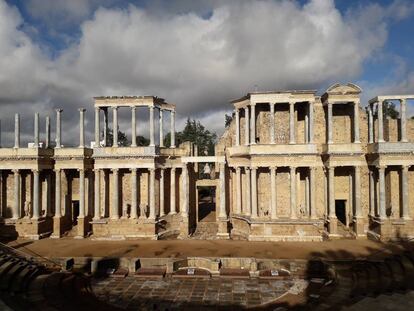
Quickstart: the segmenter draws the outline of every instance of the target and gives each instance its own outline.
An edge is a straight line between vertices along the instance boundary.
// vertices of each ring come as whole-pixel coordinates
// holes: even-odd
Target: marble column
[[[103,134],[104,146],[107,147],[108,145],[108,136],[109,128],[108,107],[104,107],[103,109],[104,113],[104,129]]]
[[[379,101],[378,104],[377,115],[378,113],[378,142],[384,142],[384,138],[383,121],[383,101]]]
[[[100,205],[101,207],[100,192],[100,169],[94,169],[94,215],[93,219],[96,220],[100,219],[101,218]]]
[[[95,107],[95,147],[100,147],[100,109],[99,107]]]
[[[14,148],[19,148],[20,146],[20,117],[18,113],[16,113],[15,116],[15,133]]]
[[[175,112],[173,109],[171,112],[171,121],[170,119],[171,125],[171,148],[175,148],[176,147],[175,144]]]
[[[327,106],[328,108],[328,123],[327,127],[328,133],[328,144],[332,144],[333,142],[333,107],[332,103],[329,103],[329,101]]]
[[[159,109],[159,145],[160,147],[164,147],[164,141],[163,124],[163,109]]]
[[[316,207],[316,192],[315,188],[316,184],[316,169],[315,167],[311,167],[309,168],[310,172],[310,215],[311,219],[315,219],[317,218]]]
[[[62,216],[61,207],[61,169],[56,169],[54,170],[55,174],[55,213],[54,217],[56,218],[60,218]]]
[[[401,99],[400,102],[400,127],[401,125],[400,132],[401,130],[400,137],[400,141],[403,142],[407,142],[407,126],[406,107],[406,101],[405,99]]]
[[[220,162],[219,167],[219,185],[220,197],[219,214],[219,218],[227,218],[226,209],[226,195],[225,168],[225,164]]]
[[[289,143],[291,144],[295,144],[295,117],[295,102],[290,102],[289,105],[289,138],[290,136]]]
[[[34,121],[34,147],[37,148],[39,147],[39,113],[36,112],[35,114]]]
[[[309,217],[310,217],[310,179],[310,168],[308,168],[308,171],[305,177],[305,206],[306,216]],[[299,177],[299,185],[300,183],[300,175]]]
[[[368,106],[368,129],[369,143],[373,143],[374,141],[374,134],[373,127],[374,129],[373,117],[372,106],[370,103]]]
[[[236,146],[239,146],[240,144],[240,122],[239,109],[237,108],[235,108],[235,112],[236,126],[236,133],[235,142]]]
[[[236,209],[235,214],[236,214],[240,215],[241,213],[242,200],[241,193],[241,169],[240,167],[236,167]]]
[[[188,175],[188,171],[187,164],[184,164],[183,168],[182,169],[182,190],[183,196],[182,201],[181,214],[183,218],[189,217],[188,216],[188,206],[189,202]]]
[[[374,217],[376,213],[375,212],[375,187],[374,172],[373,168],[368,167],[369,171],[369,203],[369,215],[372,217]]]
[[[114,147],[118,147],[118,107],[112,107],[113,113],[113,134],[113,142],[112,146]]]
[[[329,218],[336,218],[335,203],[335,167],[327,167],[328,173],[328,202],[329,214]]]
[[[137,199],[137,192],[138,190],[137,185],[138,187],[137,180],[137,168],[132,168],[131,171],[131,207],[130,218],[132,219],[136,219],[138,218]]]
[[[354,104],[354,143],[360,143],[360,135],[359,118],[359,101],[355,101]]]
[[[244,106],[245,123],[245,144],[247,147],[250,143],[250,128],[249,113],[249,109],[247,105],[245,108]]]
[[[314,142],[314,102],[309,102],[309,143],[313,144]]]
[[[277,219],[277,198],[276,179],[276,174],[277,168],[273,166],[271,167],[270,168],[270,175],[271,195],[271,219]]]
[[[136,108],[137,107],[133,106],[131,108],[131,147],[135,147],[137,146],[136,135]]]
[[[155,170],[156,169],[152,168],[148,170],[150,175],[149,178],[149,209],[150,207],[149,215],[149,219],[155,220],[154,219],[156,218],[155,207]]]
[[[56,148],[61,148],[61,134],[62,130],[61,121],[61,114],[63,110],[61,109],[56,109],[56,138],[55,140],[56,144]]]
[[[269,103],[270,107],[270,129],[269,127],[270,133],[270,143],[273,144],[275,143],[275,103]]]
[[[20,172],[18,169],[14,169],[16,170],[13,170],[14,176],[14,203],[12,211],[12,219],[18,219],[20,216],[20,203],[21,199],[20,190]],[[7,183],[7,178],[6,181]]]
[[[360,172],[360,168],[359,166],[355,166],[354,169],[354,199],[355,209],[354,207],[356,217],[362,217],[361,200],[361,183]]]
[[[172,215],[176,214],[176,168],[174,167],[172,167],[170,173],[170,215]]]
[[[45,148],[49,148],[50,146],[50,117],[48,116],[46,116],[45,126],[46,138],[45,144]]]
[[[251,133],[250,142],[252,144],[256,144],[256,117],[255,108],[255,104],[251,104],[251,114],[250,118],[251,120],[251,124],[250,135]]]
[[[252,205],[252,218],[254,219],[258,218],[258,202],[257,183],[257,168],[255,167],[251,167],[251,179]]]
[[[36,170],[36,169],[32,171],[33,175],[33,212],[32,219],[36,220],[39,219],[40,215],[39,198],[39,190],[40,192],[39,185],[39,170]]]
[[[379,180],[379,217],[381,220],[386,219],[386,199],[385,180],[385,171],[386,167],[382,166],[378,166]]]
[[[113,178],[112,183],[113,181],[113,189],[112,194],[113,192],[112,203],[112,208],[111,219],[117,220],[118,218],[119,220],[119,173],[118,175],[119,170],[117,169],[112,169]]]
[[[245,177],[246,189],[245,194],[246,192],[246,205],[245,203],[246,208],[245,212],[245,216],[250,217],[251,215],[251,197],[252,195],[251,190],[252,192],[251,185],[251,176],[250,169],[249,167],[245,167]]]
[[[297,210],[296,195],[296,182],[297,184],[296,175],[296,167],[292,167],[291,165],[290,170],[290,218],[293,219],[297,219],[297,213],[296,208]]]
[[[401,179],[402,183],[401,187],[402,199],[402,213],[401,218],[406,220],[411,219],[409,215],[409,209],[408,202],[409,204],[408,191],[408,166],[404,165],[402,168],[401,172],[402,174]]]
[[[85,140],[84,123],[84,116],[85,110],[84,108],[80,108],[79,110],[80,116],[79,126],[80,130],[79,143],[79,148],[84,148],[85,146]]]
[[[159,183],[160,183],[159,187],[160,203],[160,216],[164,216],[165,214],[165,195],[164,191],[165,179],[165,170],[162,168],[160,168],[160,179]]]
[[[82,169],[77,170],[79,171],[79,217],[77,218],[84,218],[85,216],[85,171],[86,170]]]
[[[155,137],[154,120],[154,107],[152,106],[149,107],[150,126],[150,146],[155,146]]]

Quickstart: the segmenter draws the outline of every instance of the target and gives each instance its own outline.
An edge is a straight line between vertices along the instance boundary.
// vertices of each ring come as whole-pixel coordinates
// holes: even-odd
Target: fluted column
[[[104,113],[104,129],[103,134],[104,146],[107,147],[108,145],[108,136],[109,128],[108,107],[104,107],[103,109]]]
[[[137,201],[137,190],[138,192],[137,185],[137,168],[132,168],[131,171],[131,212],[130,217],[131,219],[135,219],[138,218]]]
[[[335,176],[334,171],[335,173],[335,167],[327,167],[328,173],[328,200],[329,214],[329,218],[336,218],[335,203]]]
[[[368,129],[369,143],[373,143],[374,141],[374,134],[373,127],[374,129],[373,117],[372,106],[370,103],[368,106]]]
[[[182,191],[183,195],[182,202],[181,213],[182,217],[188,217],[188,210],[189,198],[188,179],[188,171],[187,164],[184,164],[183,168],[182,169]]]
[[[55,174],[55,213],[54,217],[56,218],[60,218],[62,216],[61,207],[61,169],[56,169],[54,170]]]
[[[136,135],[136,108],[137,107],[133,106],[131,108],[131,147],[135,147],[137,146]]]
[[[250,135],[251,133],[250,142],[252,144],[256,144],[256,117],[255,108],[255,104],[251,104],[251,126]]]
[[[164,192],[165,180],[165,172],[163,168],[161,168],[160,171],[160,209],[160,216],[164,216],[165,214],[165,200],[164,196],[165,196]]]
[[[46,116],[45,126],[46,138],[45,144],[45,148],[49,148],[50,146],[50,117],[48,116]]]
[[[152,106],[149,107],[150,126],[150,146],[155,146],[155,137],[154,120],[154,107]]]
[[[305,177],[305,206],[306,216],[309,217],[310,217],[310,211],[311,209],[310,204],[311,206],[310,199],[310,168],[308,168],[308,171]],[[300,184],[300,175],[299,177],[299,186]]]
[[[270,175],[271,195],[271,219],[277,219],[277,199],[276,180],[276,167],[270,167]]]
[[[328,144],[332,144],[333,142],[333,107],[332,103],[328,103],[327,108],[328,106],[328,123],[327,127],[328,133]]]
[[[269,127],[270,133],[270,143],[273,144],[275,143],[275,103],[269,103],[270,107],[270,129]]]
[[[245,122],[245,144],[247,147],[250,143],[250,124],[249,117],[250,119],[249,113],[249,109],[247,105],[245,108],[244,106]]]
[[[404,219],[410,219],[408,203],[409,203],[408,192],[408,166],[403,165],[401,173],[402,173],[402,179],[401,177],[402,183],[401,187],[402,197],[402,213],[401,217]]]
[[[84,114],[85,110],[84,108],[80,108],[79,110],[80,114],[79,129],[80,127],[79,140],[79,148],[84,148],[85,146],[85,140],[84,123]]]
[[[176,168],[174,167],[172,167],[170,173],[170,215],[172,215],[176,214],[177,210],[176,212]]]
[[[37,148],[39,147],[39,113],[37,112],[35,113],[34,122],[34,147]]]
[[[20,146],[20,117],[18,113],[16,113],[15,116],[15,137],[14,148],[19,148]]]
[[[113,113],[113,145],[111,146],[115,147],[118,147],[118,107],[112,107]]]
[[[240,167],[236,167],[236,209],[235,213],[240,215],[241,213],[242,200],[241,193],[241,169]]]
[[[18,219],[20,216],[20,197],[21,199],[20,192],[20,172],[18,169],[14,169],[16,170],[13,170],[14,176],[14,203],[12,211],[12,218],[14,219]],[[7,181],[6,179],[5,183]]]
[[[85,171],[86,170],[82,169],[77,170],[79,171],[79,217],[77,218],[84,218],[85,216]]]
[[[163,124],[163,109],[159,109],[159,145],[160,147],[164,147],[164,141]]]
[[[386,217],[386,201],[385,182],[385,168],[384,166],[380,166],[378,167],[379,179],[379,218],[381,219],[385,219]]]
[[[289,143],[291,144],[295,144],[295,122],[294,118],[295,116],[295,112],[294,108],[295,106],[295,102],[290,102],[289,105],[289,137],[290,135]]]
[[[400,133],[401,142],[407,142],[407,128],[406,105],[406,101],[405,99],[401,99],[400,102],[400,115],[401,135]]]
[[[246,206],[245,215],[249,217],[251,216],[251,194],[252,190],[251,185],[251,180],[250,169],[249,167],[245,167],[245,173],[246,181],[245,179],[246,187],[246,192],[245,190],[246,196],[246,201],[245,208]]]
[[[354,143],[360,143],[360,135],[359,118],[359,101],[355,101],[354,104]]]
[[[101,202],[100,197],[100,169],[94,169],[94,215],[93,219],[96,220],[100,219],[101,217],[100,206]]]
[[[56,138],[55,140],[56,144],[56,148],[61,148],[61,128],[62,130],[61,121],[61,114],[63,110],[61,109],[56,109]]]
[[[235,108],[235,112],[236,126],[236,136],[235,138],[236,146],[239,146],[240,144],[240,124],[239,113],[239,109],[237,108]]]
[[[309,143],[313,144],[314,142],[314,102],[309,102]]]
[[[369,168],[369,197],[370,201],[369,210],[369,215],[373,217],[376,215],[375,210],[375,187],[374,170],[375,169],[367,167]]]
[[[311,219],[313,219],[317,218],[316,209],[316,193],[315,189],[316,181],[315,176],[317,175],[315,174],[316,168],[314,167],[310,167],[310,215]]]
[[[113,179],[113,189],[112,194],[113,192],[113,197],[111,219],[119,219],[119,180],[118,169],[112,169]]]
[[[227,218],[226,211],[226,196],[225,177],[225,164],[220,162],[219,167],[219,183],[220,199],[219,214],[219,218]]]
[[[378,142],[384,142],[384,138],[383,121],[383,101],[379,101],[378,104],[378,113],[377,111],[378,117]]]
[[[258,218],[258,206],[257,187],[257,169],[256,167],[252,167],[251,170],[251,178],[252,204],[252,218]]]
[[[296,167],[292,167],[291,165],[290,170],[290,217],[291,219],[295,219],[297,218],[297,214],[296,209],[297,209],[296,200],[296,182],[297,184],[296,175]]]
[[[361,200],[361,190],[360,192],[361,186],[360,172],[360,168],[359,166],[355,166],[354,169],[354,196],[355,212],[355,216],[358,217],[362,217]]]
[[[152,168],[150,170],[149,168],[150,177],[149,182],[150,180],[149,189],[149,203],[150,210],[149,215],[149,219],[155,219],[156,215],[155,210],[155,170],[156,169]]]
[[[173,109],[171,112],[171,121],[170,119],[171,125],[171,148],[175,148],[176,147],[175,144],[175,112]]]
[[[32,219],[36,220],[39,219],[40,215],[39,200],[39,170],[36,170],[36,169],[32,171],[33,173],[33,214]]]
[[[100,109],[99,107],[95,107],[95,147],[100,147]]]

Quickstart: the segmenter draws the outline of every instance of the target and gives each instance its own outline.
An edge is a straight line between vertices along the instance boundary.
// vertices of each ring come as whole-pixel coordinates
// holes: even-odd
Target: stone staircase
[[[338,221],[337,228],[337,234],[339,235],[340,239],[355,239],[355,235],[351,228],[348,227],[343,224],[342,222]]]
[[[203,240],[213,240],[217,238],[218,226],[219,225],[215,222],[199,222],[194,233],[191,236],[192,239]]]

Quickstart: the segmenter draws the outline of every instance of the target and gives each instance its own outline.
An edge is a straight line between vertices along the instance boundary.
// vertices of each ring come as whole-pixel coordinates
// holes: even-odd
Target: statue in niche
[[[128,212],[128,205],[125,201],[122,208],[122,218],[126,219],[127,218],[129,217]]]
[[[26,218],[30,218],[31,212],[31,202],[29,201],[25,201],[24,206],[25,219]]]
[[[146,214],[147,215],[148,206],[145,204],[141,204],[139,205],[140,209],[140,217],[138,218],[142,219],[146,219],[147,218]]]

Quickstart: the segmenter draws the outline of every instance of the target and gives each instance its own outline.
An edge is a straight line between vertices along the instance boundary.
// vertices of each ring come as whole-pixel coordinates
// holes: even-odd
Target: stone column
[[[328,144],[332,144],[333,142],[333,108],[332,103],[329,103],[328,101],[328,123],[327,127],[328,133]]]
[[[276,167],[272,167],[274,166],[270,167],[270,175],[271,195],[271,219],[277,219],[277,199],[276,180]]]
[[[176,168],[174,167],[171,168],[170,183],[170,215],[172,215],[176,214]]]
[[[48,116],[46,116],[45,127],[46,137],[45,148],[49,148],[50,146],[50,117]]]
[[[354,143],[360,143],[360,136],[359,119],[359,101],[355,101],[354,104]]]
[[[112,169],[113,177],[113,197],[111,219],[112,219],[116,220],[119,219],[119,180],[118,169]]]
[[[384,138],[383,123],[383,101],[379,101],[378,104],[378,138],[378,142],[384,142]]]
[[[236,214],[241,214],[241,207],[242,205],[241,200],[242,202],[241,193],[241,169],[240,167],[236,167],[236,210]]]
[[[154,123],[154,107],[152,106],[149,107],[150,123],[150,146],[155,146],[155,139],[154,134],[155,136]]]
[[[61,169],[55,169],[55,213],[54,217],[56,218],[60,218],[62,216],[61,209]]]
[[[334,170],[335,172],[335,167],[327,167],[328,173],[328,202],[329,214],[329,218],[336,218],[335,203],[335,177]]]
[[[402,197],[402,213],[401,217],[406,220],[411,219],[409,215],[409,209],[408,205],[409,201],[408,194],[408,166],[404,165],[401,172],[402,174],[402,179],[401,177],[402,183],[401,187]]]
[[[374,171],[372,168],[368,167],[369,169],[369,197],[370,201],[369,206],[369,215],[372,217],[376,216],[375,215],[375,191],[374,182],[375,184],[374,175]]]
[[[188,184],[188,171],[187,164],[185,163],[182,169],[182,190],[183,196],[182,201],[181,214],[183,218],[187,218],[188,216],[189,193]]]
[[[100,169],[94,169],[94,215],[93,219],[96,220],[100,219],[101,217],[100,207],[101,203],[100,196]]]
[[[308,110],[306,114],[305,112],[304,121],[304,143],[308,144],[309,142],[309,105],[307,106]],[[297,117],[297,112],[296,115]]]
[[[34,122],[34,147],[37,148],[39,147],[39,113],[37,112],[35,113]]]
[[[292,167],[291,165],[290,170],[290,218],[293,219],[297,219],[297,215],[296,208],[297,210],[296,199],[296,167]]]
[[[108,136],[109,128],[108,111],[108,107],[104,107],[106,108],[103,108],[104,114],[104,132],[103,130],[104,146],[107,147],[108,145]]]
[[[255,108],[255,104],[251,104],[251,122],[251,126],[250,135],[251,133],[250,142],[252,144],[256,144],[256,119]]]
[[[245,206],[246,206],[245,216],[250,217],[251,215],[251,190],[252,192],[251,186],[250,169],[249,167],[245,167],[246,183],[246,192],[245,190],[246,196],[246,202]]]
[[[39,170],[36,169],[32,171],[33,173],[33,214],[32,219],[36,220],[39,219],[40,215],[39,200]]]
[[[244,106],[245,122],[245,144],[247,147],[250,143],[249,135],[250,131],[249,126],[250,128],[249,115],[249,109],[247,105],[245,108]]]
[[[137,201],[137,168],[132,168],[131,171],[131,209],[130,218],[132,219],[136,219],[138,218]]]
[[[306,216],[309,217],[310,217],[310,179],[310,168],[308,168],[308,171],[306,176],[305,177],[305,204]],[[299,186],[300,184],[300,175],[299,177]]]
[[[155,209],[155,170],[156,169],[152,168],[150,169],[149,170],[150,176],[149,183],[150,181],[149,188],[149,208],[150,206],[149,219],[150,219],[154,220],[156,216]]]
[[[254,218],[254,219],[258,218],[258,205],[257,186],[257,169],[256,167],[252,167],[251,170],[251,182],[252,202],[252,218]]]
[[[374,125],[373,120],[372,106],[370,103],[368,106],[368,128],[369,134],[368,132],[369,138],[369,143],[373,143],[374,141],[374,136],[373,129]]]
[[[95,107],[95,147],[100,147],[100,109],[99,107]]]
[[[56,148],[61,148],[61,114],[63,110],[61,109],[56,109],[56,144]]]
[[[315,175],[316,168],[314,167],[310,167],[310,215],[311,219],[315,219],[317,218],[316,207],[316,202],[315,198],[316,198],[315,184],[316,180]]]
[[[18,113],[16,113],[15,116],[15,137],[14,148],[19,148],[20,146],[20,117]]]
[[[114,147],[118,147],[118,107],[112,107],[113,113],[113,142],[112,146]]]
[[[18,219],[20,216],[20,198],[21,200],[20,191],[20,172],[18,169],[14,169],[13,171],[14,175],[14,203],[12,211],[12,219]],[[7,178],[6,181],[4,182],[7,182]]]
[[[314,102],[309,102],[309,143],[313,144],[314,142]]]
[[[386,219],[386,201],[385,182],[385,168],[384,166],[380,166],[378,167],[379,179],[379,218],[382,220]]]
[[[361,200],[361,195],[360,188],[361,190],[360,172],[360,168],[359,166],[355,166],[354,169],[354,197],[355,211],[355,215],[358,219],[358,217],[362,217]]]
[[[275,103],[269,103],[270,107],[270,143],[273,144],[275,143]]]
[[[84,108],[80,108],[79,110],[80,114],[80,129],[79,144],[79,148],[84,148],[85,146],[85,140],[84,123],[84,114],[85,110]]]
[[[406,101],[405,99],[401,99],[400,102],[400,118],[401,122],[400,123],[401,129],[400,139],[401,137],[401,142],[408,142],[406,134],[407,133],[407,129],[406,122],[407,124],[406,109]]]
[[[136,135],[136,108],[137,107],[133,106],[131,108],[131,147],[135,147],[137,146]]]
[[[240,124],[239,113],[239,109],[237,108],[235,108],[235,112],[236,126],[236,133],[235,142],[236,146],[239,146],[240,144]]]
[[[290,102],[289,105],[289,132],[290,138],[289,143],[291,144],[295,144],[295,119],[294,121],[295,113],[294,109],[295,107],[295,102]]]
[[[176,147],[175,144],[175,112],[173,109],[171,112],[171,121],[170,119],[171,123],[171,148],[175,148]]]
[[[159,185],[160,192],[160,216],[164,216],[165,214],[164,193],[165,173],[163,168],[160,168],[160,182],[159,180],[160,186]]]
[[[163,125],[163,109],[159,109],[159,145],[160,147],[164,147],[164,142]]]
[[[219,181],[220,199],[219,214],[219,218],[227,218],[226,209],[226,191],[225,184],[226,186],[225,177],[225,164],[220,162],[219,167]]]
[[[84,218],[85,216],[85,171],[86,170],[82,169],[77,170],[79,171],[79,217],[77,218]]]

